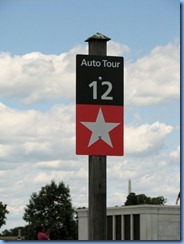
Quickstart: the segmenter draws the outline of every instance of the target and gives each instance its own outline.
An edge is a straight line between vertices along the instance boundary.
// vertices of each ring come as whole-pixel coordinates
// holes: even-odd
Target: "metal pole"
[[[88,224],[88,236],[89,240],[106,240],[106,183],[106,156],[89,156],[89,201]],[[95,34],[86,40],[89,44],[89,55],[106,56],[106,44],[109,38],[99,33]]]

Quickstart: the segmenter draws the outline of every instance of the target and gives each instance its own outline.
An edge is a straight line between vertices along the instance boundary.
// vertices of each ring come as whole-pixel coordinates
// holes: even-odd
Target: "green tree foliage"
[[[137,195],[134,193],[130,193],[127,197],[127,199],[125,203],[125,205],[140,205],[145,204],[160,205],[164,205],[166,203],[167,199],[166,200],[163,196],[153,197],[155,198],[148,197],[144,194]]]
[[[2,203],[1,201],[0,204],[0,229],[5,223],[6,225],[6,214],[10,213],[9,212],[7,209],[7,205]]]
[[[42,187],[39,193],[33,193],[29,201],[29,204],[26,206],[25,211],[23,218],[28,224],[26,227],[26,234],[25,238],[31,240],[37,239],[37,227],[43,225],[49,229],[50,233],[50,239],[55,240],[73,240],[77,239],[77,223],[75,217],[75,212],[72,207],[69,187],[62,182],[57,185],[53,180],[49,185]]]

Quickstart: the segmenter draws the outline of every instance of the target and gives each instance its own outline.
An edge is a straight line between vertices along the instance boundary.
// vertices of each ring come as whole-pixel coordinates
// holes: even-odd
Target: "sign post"
[[[106,43],[111,39],[99,33],[97,33],[86,40],[89,44],[89,55],[77,55],[77,74],[76,97],[76,153],[80,155],[89,155],[89,210],[88,214],[89,222],[88,221],[89,240],[106,240],[107,238],[106,229],[107,231],[106,220],[106,155],[123,155],[123,72],[123,57],[118,57],[106,56]]]

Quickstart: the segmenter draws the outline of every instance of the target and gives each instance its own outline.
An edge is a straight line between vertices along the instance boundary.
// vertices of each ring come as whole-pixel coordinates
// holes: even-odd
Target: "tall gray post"
[[[106,183],[106,156],[89,156],[89,205],[88,220],[89,218],[88,226],[89,240],[106,240]],[[85,41],[89,43],[89,55],[106,56],[106,44],[109,38],[99,33],[97,33],[90,37]]]

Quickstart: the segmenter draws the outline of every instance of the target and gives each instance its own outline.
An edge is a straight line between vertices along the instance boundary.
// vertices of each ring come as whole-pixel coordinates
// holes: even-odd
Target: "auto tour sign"
[[[104,155],[113,155],[119,156],[124,154],[124,144],[123,140],[124,128],[124,98],[123,89],[124,91],[123,82],[123,57],[105,56],[81,55],[77,55],[76,58],[76,153],[79,155],[93,155],[97,156]]]

